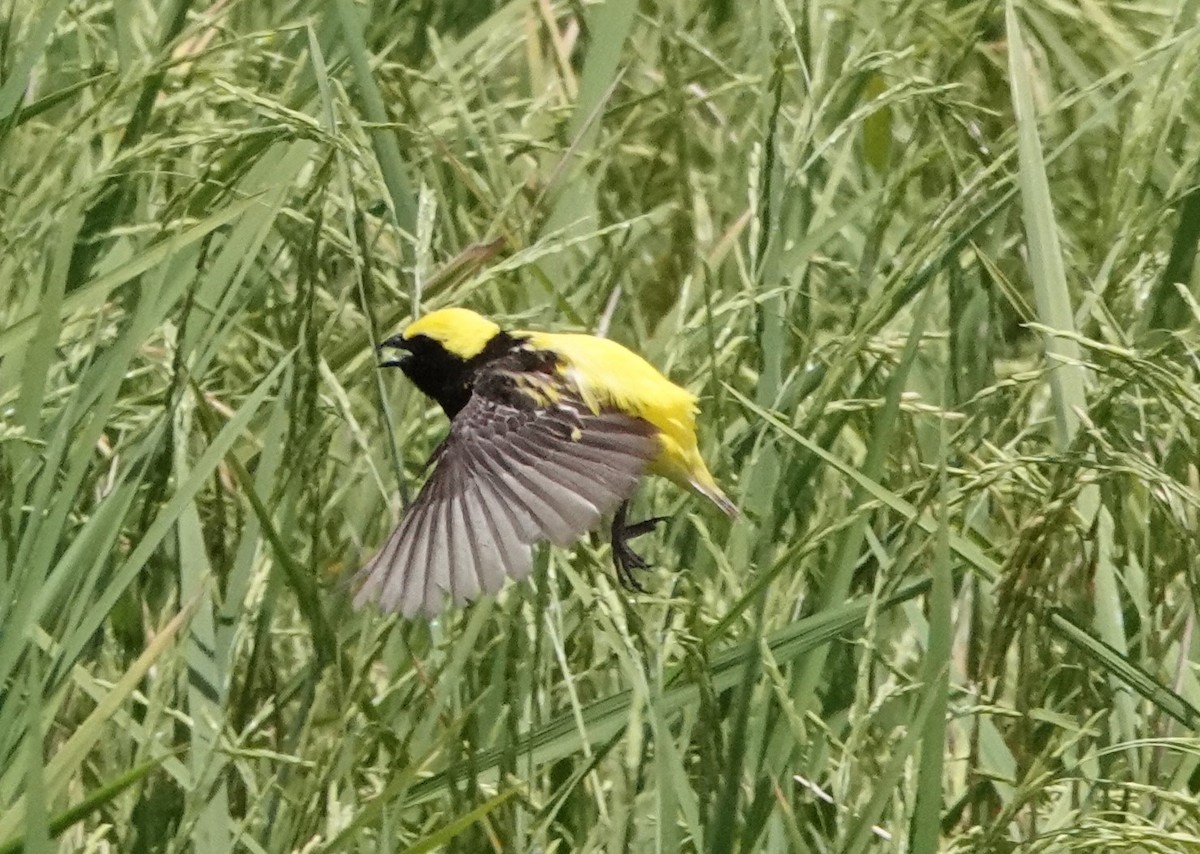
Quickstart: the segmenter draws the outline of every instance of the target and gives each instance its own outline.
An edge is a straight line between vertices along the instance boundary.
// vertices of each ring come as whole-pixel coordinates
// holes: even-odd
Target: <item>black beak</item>
[[[400,350],[401,352],[397,358],[381,362],[379,367],[383,368],[396,367],[402,367],[407,359],[411,357],[411,352],[409,348],[409,342],[400,335],[396,335],[384,341],[378,346],[377,350],[381,352],[386,349]]]

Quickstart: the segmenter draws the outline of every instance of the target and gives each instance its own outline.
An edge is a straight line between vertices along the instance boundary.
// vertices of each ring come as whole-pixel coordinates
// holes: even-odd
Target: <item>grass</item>
[[[429,2],[113,3],[0,6],[0,851],[987,851],[1200,850],[1200,687],[1196,667],[1200,301],[1200,3],[1080,4],[978,0],[937,3]],[[397,374],[375,370],[374,345],[417,313],[464,303],[515,327],[605,330],[702,395],[703,450],[745,515],[732,523],[670,487],[651,483],[638,508],[673,518],[645,547],[656,566],[638,597],[616,587],[600,540],[539,552],[533,581],[427,624],[352,611],[343,581],[384,538],[446,425]]]

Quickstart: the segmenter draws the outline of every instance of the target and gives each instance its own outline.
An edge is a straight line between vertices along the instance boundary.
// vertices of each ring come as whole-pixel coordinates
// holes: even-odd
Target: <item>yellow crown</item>
[[[438,310],[425,315],[408,326],[403,333],[403,338],[410,340],[417,336],[423,336],[438,342],[450,353],[464,359],[469,359],[479,354],[491,339],[501,331],[497,324],[469,309],[453,307]]]

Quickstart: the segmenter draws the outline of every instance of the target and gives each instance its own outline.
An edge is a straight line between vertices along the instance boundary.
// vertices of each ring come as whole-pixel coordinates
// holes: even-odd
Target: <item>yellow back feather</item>
[[[467,308],[451,307],[428,313],[406,327],[402,334],[405,339],[411,339],[419,335],[435,340],[449,352],[463,359],[469,359],[479,354],[493,337],[500,332],[500,327],[492,321]]]
[[[642,357],[614,341],[589,335],[534,332],[519,332],[534,348],[554,351],[563,362],[562,372],[580,389],[586,403],[593,409],[610,406],[648,421],[658,429],[662,449],[651,465],[652,471],[711,499],[727,512],[733,512],[733,506],[716,484],[699,453],[695,428],[697,400],[693,394],[670,381]]]

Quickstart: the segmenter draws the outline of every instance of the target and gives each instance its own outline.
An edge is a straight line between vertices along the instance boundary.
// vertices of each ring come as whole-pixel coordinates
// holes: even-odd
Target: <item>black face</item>
[[[383,367],[399,367],[420,391],[437,402],[449,418],[453,418],[467,403],[471,395],[476,374],[479,368],[510,352],[516,341],[506,333],[500,331],[488,344],[482,352],[469,360],[453,355],[435,340],[419,334],[407,340],[399,335],[382,343],[381,348],[393,348],[406,352],[400,358],[382,363]]]

